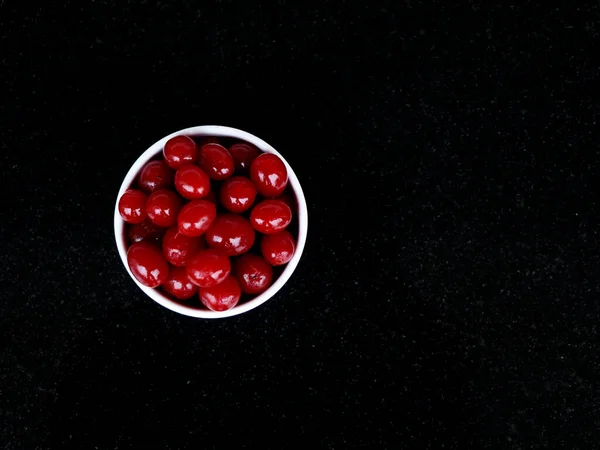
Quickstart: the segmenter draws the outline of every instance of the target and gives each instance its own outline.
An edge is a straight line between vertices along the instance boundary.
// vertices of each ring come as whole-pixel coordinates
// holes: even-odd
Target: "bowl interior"
[[[135,162],[125,177],[118,194],[115,207],[114,220],[115,238],[119,254],[126,269],[134,281],[143,292],[159,304],[171,310],[187,316],[203,318],[222,318],[240,314],[255,308],[268,300],[284,286],[297,266],[303,252],[306,239],[308,222],[306,201],[300,184],[293,170],[283,156],[267,143],[261,139],[244,131],[229,127],[212,125],[187,128],[176,132],[159,140],[144,152]],[[125,191],[133,185],[139,172],[146,163],[160,155],[165,144],[172,136],[185,135],[193,137],[212,136],[242,140],[253,144],[263,152],[275,154],[281,158],[285,164],[288,172],[288,183],[295,196],[298,207],[297,213],[297,234],[296,251],[293,257],[283,268],[282,272],[265,292],[227,311],[217,312],[176,302],[172,300],[158,290],[144,286],[137,281],[129,269],[126,256],[127,250],[127,242],[125,234],[125,224],[118,211],[118,200]]]

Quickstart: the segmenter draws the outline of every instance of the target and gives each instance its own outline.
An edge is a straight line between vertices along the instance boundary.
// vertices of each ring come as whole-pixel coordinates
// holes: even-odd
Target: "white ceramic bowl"
[[[257,307],[273,297],[286,283],[296,268],[303,252],[307,235],[308,218],[306,201],[300,184],[294,172],[283,156],[270,145],[261,139],[247,132],[234,128],[222,126],[196,126],[178,131],[161,139],[145,151],[134,163],[125,177],[118,193],[114,214],[114,225],[115,237],[118,251],[125,268],[138,287],[148,296],[161,305],[175,312],[192,317],[207,318],[223,318],[244,313]],[[171,300],[159,290],[147,287],[138,282],[129,269],[126,255],[128,247],[125,232],[125,224],[118,211],[118,200],[125,191],[133,185],[143,166],[162,152],[164,144],[171,138],[178,135],[185,135],[193,137],[210,136],[233,138],[252,143],[263,152],[275,154],[281,158],[285,164],[288,172],[289,184],[296,197],[298,208],[296,215],[298,222],[298,233],[295,254],[284,268],[282,273],[265,292],[248,301],[238,305],[227,311],[217,312],[204,309],[199,301],[193,306]]]

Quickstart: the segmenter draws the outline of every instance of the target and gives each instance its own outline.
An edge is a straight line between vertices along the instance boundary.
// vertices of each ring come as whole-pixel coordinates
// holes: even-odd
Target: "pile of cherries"
[[[205,137],[197,143],[191,137],[181,135],[168,140],[163,149],[164,159],[150,161],[141,169],[136,186],[129,189],[119,198],[118,209],[127,226],[127,236],[131,244],[127,253],[128,266],[135,277],[144,286],[161,289],[175,300],[188,301],[197,295],[206,307],[214,311],[223,311],[233,308],[244,294],[257,295],[265,291],[273,281],[273,266],[280,266],[289,262],[295,251],[295,239],[286,228],[293,221],[294,199],[286,190],[288,177],[285,165],[278,156],[260,152],[254,145],[244,142],[235,142],[228,149],[216,138]]]

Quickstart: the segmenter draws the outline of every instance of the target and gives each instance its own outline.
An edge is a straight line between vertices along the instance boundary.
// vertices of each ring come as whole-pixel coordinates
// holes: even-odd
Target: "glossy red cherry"
[[[222,180],[232,175],[234,168],[233,158],[226,148],[218,144],[210,143],[202,146],[199,152],[198,159],[198,165],[214,180]]]
[[[272,266],[268,264],[264,258],[250,253],[246,253],[237,259],[234,263],[234,275],[238,281],[243,292],[247,294],[259,294],[265,291],[271,284],[273,277],[273,271]]]
[[[202,198],[208,195],[211,189],[210,178],[202,169],[194,165],[187,165],[178,169],[175,175],[175,187],[178,193],[183,197],[190,200]]]
[[[286,204],[279,200],[269,199],[261,202],[252,209],[250,216],[250,221],[253,227],[258,231],[265,234],[273,234],[283,230],[291,223],[292,215],[290,208]]]
[[[263,153],[256,158],[252,163],[250,169],[251,178],[260,194],[266,197],[275,197],[281,194],[287,185],[288,177],[286,166],[278,156],[273,154]]]
[[[184,267],[175,267],[171,268],[170,273],[166,281],[164,282],[163,287],[164,291],[171,295],[173,297],[179,300],[187,300],[197,294],[198,290],[198,286],[191,282]]]
[[[187,274],[192,282],[202,288],[207,288],[215,286],[223,281],[229,276],[231,269],[230,260],[224,252],[214,249],[200,250],[196,255],[189,260],[186,266]]]
[[[174,174],[164,161],[151,161],[146,164],[140,173],[138,185],[140,189],[149,194],[160,189],[171,188],[173,184]]]
[[[206,233],[206,242],[209,247],[221,250],[229,256],[235,256],[247,252],[253,246],[255,239],[255,234],[254,230],[247,219],[239,215],[233,214],[223,214],[217,216],[212,225]]]
[[[233,158],[234,162],[235,171],[241,171],[248,170],[251,164],[255,158],[259,156],[260,152],[254,145],[245,142],[241,142],[232,145],[229,149],[229,151]]]
[[[166,164],[171,168],[176,170],[185,165],[195,163],[197,156],[197,147],[195,142],[188,136],[176,136],[167,141],[163,149],[163,153]]]
[[[235,213],[240,213],[249,209],[254,203],[257,193],[256,188],[252,182],[247,177],[234,176],[223,182],[220,191],[220,196],[221,204],[228,210]]]
[[[216,205],[208,200],[200,199],[202,200],[194,200],[185,205],[181,210],[177,219],[179,232],[187,236],[199,236],[205,233],[212,224],[216,216]]]
[[[184,266],[191,257],[201,249],[205,247],[204,240],[196,237],[189,237],[178,232],[178,227],[173,227],[168,229],[163,238],[162,243],[162,248],[164,256],[169,263],[175,266]]]
[[[128,232],[128,236],[129,240],[133,243],[144,241],[155,242],[159,240],[162,236],[165,229],[158,226],[154,224],[147,218],[144,222],[130,226]]]
[[[263,256],[268,263],[274,266],[277,266],[285,264],[290,261],[295,251],[295,241],[291,234],[286,230],[284,230],[275,234],[262,236],[261,245],[261,251]]]
[[[201,288],[199,291],[199,297],[202,303],[209,309],[213,311],[225,311],[234,307],[238,302],[241,296],[241,289],[237,281],[234,277],[230,276],[217,285],[209,288]]]
[[[127,253],[127,259],[129,268],[136,279],[145,286],[153,288],[158,287],[166,281],[169,273],[169,266],[162,253],[158,247],[147,242],[139,242],[130,246]]]
[[[146,209],[149,219],[156,225],[163,227],[168,227],[172,226],[177,222],[177,218],[181,207],[181,200],[173,191],[162,189],[154,192],[149,196],[146,205]]]
[[[129,189],[120,197],[118,206],[119,212],[124,221],[131,224],[140,224],[145,220],[147,215],[145,207],[147,199],[147,196],[142,192],[136,189]]]

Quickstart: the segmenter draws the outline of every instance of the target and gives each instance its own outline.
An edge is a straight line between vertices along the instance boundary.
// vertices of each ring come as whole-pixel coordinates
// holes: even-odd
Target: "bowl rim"
[[[230,317],[245,313],[261,305],[273,297],[287,282],[296,268],[303,253],[306,241],[308,228],[308,214],[305,196],[299,181],[291,166],[277,150],[265,141],[250,133],[236,128],[218,125],[202,125],[185,128],[170,134],[164,137],[153,144],[137,158],[125,176],[118,192],[114,213],[114,228],[116,245],[122,262],[130,276],[140,289],[157,303],[170,310],[190,317],[212,319]],[[118,203],[121,196],[133,183],[144,165],[159,154],[168,140],[179,135],[187,135],[192,137],[211,136],[239,139],[253,144],[259,148],[262,152],[274,154],[280,157],[284,163],[288,172],[288,181],[296,197],[298,208],[298,233],[296,250],[292,258],[286,265],[282,273],[268,289],[251,300],[226,311],[219,312],[195,308],[172,300],[158,290],[144,286],[134,277],[127,263],[127,244],[124,232],[125,224],[118,211]]]

